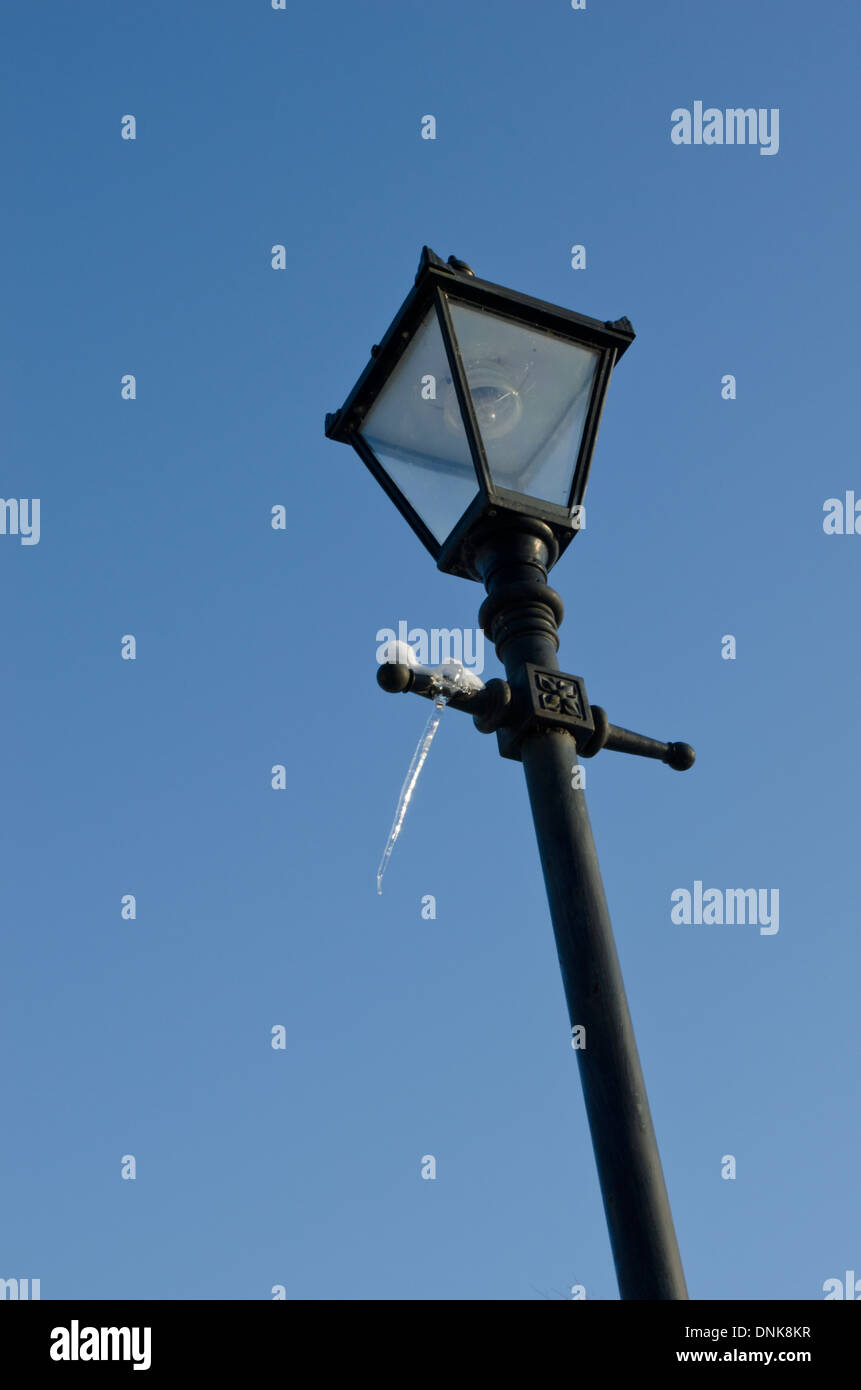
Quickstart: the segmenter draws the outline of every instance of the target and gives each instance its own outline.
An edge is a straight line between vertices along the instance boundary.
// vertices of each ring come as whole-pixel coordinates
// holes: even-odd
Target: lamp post
[[[471,714],[480,732],[496,733],[500,754],[523,763],[572,1027],[585,1029],[577,1059],[622,1299],[684,1299],[688,1297],[577,761],[607,748],[656,758],[681,771],[693,765],[694,752],[687,744],[659,742],[617,727],[600,707],[590,705],[582,678],[561,672],[556,657],[563,602],[547,582],[548,573],[579,529],[588,474],[603,403],[613,367],[635,337],[628,319],[601,322],[480,280],[468,266],[452,257],[446,262],[424,247],[414,286],[340,411],[326,417],[326,436],[352,445],[444,572],[481,582],[488,591],[478,618],[506,670],[506,680],[491,680],[480,692],[455,692],[448,703]],[[401,664],[381,665],[377,678],[383,689],[436,696],[435,677]]]

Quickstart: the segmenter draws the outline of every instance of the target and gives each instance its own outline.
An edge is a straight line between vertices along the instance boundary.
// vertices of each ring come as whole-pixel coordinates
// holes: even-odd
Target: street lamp
[[[489,529],[538,521],[551,532],[560,554],[575,534],[603,401],[612,367],[635,337],[628,319],[606,324],[476,279],[471,269],[453,258],[446,264],[425,247],[414,286],[340,412],[327,418],[328,437],[351,443],[445,572],[477,580],[476,540]]]
[[[622,1299],[687,1299],[687,1292],[577,761],[607,748],[656,758],[681,771],[693,765],[694,751],[685,743],[663,743],[612,725],[601,707],[590,705],[582,678],[561,672],[556,657],[563,605],[546,576],[580,528],[589,467],[612,368],[635,337],[628,319],[601,322],[478,279],[468,265],[450,256],[447,263],[424,247],[414,286],[340,411],[326,418],[326,436],[353,446],[444,572],[482,582],[488,592],[478,618],[505,668],[506,680],[491,680],[481,691],[447,691],[452,707],[469,712],[481,733],[496,733],[501,756],[523,762],[571,1023],[586,1041],[576,1052]],[[377,679],[384,689],[436,697],[440,688],[433,674],[396,663],[380,666]]]

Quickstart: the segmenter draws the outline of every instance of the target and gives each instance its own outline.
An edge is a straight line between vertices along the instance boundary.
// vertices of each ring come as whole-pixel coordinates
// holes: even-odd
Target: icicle
[[[382,894],[382,879],[395,843],[400,833],[406,813],[418,779],[440,721],[442,712],[447,702],[447,695],[441,692],[435,697],[434,707],[426,724],[415,751],[402,787],[389,837],[377,873],[377,888],[378,896]]]
[[[440,721],[442,711],[451,696],[463,693],[471,694],[484,688],[484,684],[479,677],[465,668],[461,662],[453,660],[432,668],[420,664],[413,649],[402,641],[389,642],[383,659],[393,662],[401,662],[433,677],[434,706],[415,751],[402,787],[391,831],[377,873],[377,893],[382,894],[382,879],[395,843],[398,837],[419,776]]]

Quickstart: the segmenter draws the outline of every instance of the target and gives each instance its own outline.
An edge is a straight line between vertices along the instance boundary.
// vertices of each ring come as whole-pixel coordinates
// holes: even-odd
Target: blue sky
[[[290,1298],[529,1299],[618,1297],[522,773],[461,715],[446,711],[379,898],[374,875],[426,705],[381,694],[373,678],[379,628],[475,627],[481,587],[441,575],[357,458],[322,434],[410,286],[422,245],[466,259],[483,277],[603,319],[629,315],[639,335],[611,381],[587,498],[587,526],[552,574],[566,606],[560,659],[618,724],[696,746],[690,774],[606,752],[588,764],[588,798],[691,1297],[821,1299],[824,1280],[861,1267],[858,978],[859,580],[861,536],[824,534],[823,503],[861,487],[857,442],[857,15],[839,3],[612,3],[332,4],[272,10],[268,0],[104,5],[8,7],[3,16],[3,497],[41,499],[40,543],[0,534],[3,595],[3,1100],[0,1277],[40,1278],[43,1298],[268,1298],[279,1283]],[[780,110],[780,150],[672,144],[671,111],[695,103]],[[672,924],[670,894],[694,885],[779,889],[780,931]],[[137,638],[136,661],[120,660],[123,634]],[[422,1155],[436,1156],[437,1180],[421,1180]],[[121,400],[123,374],[136,375],[137,399]],[[420,139],[423,115],[436,116],[437,140]],[[586,246],[586,270],[571,269],[571,245]],[[271,530],[273,505],[287,507],[286,531]],[[286,790],[271,790],[272,765],[286,766]],[[436,896],[437,919],[421,919],[422,895]],[[137,896],[137,920],[120,918],[126,893]],[[120,139],[123,115],[136,116],[136,140]],[[736,376],[737,400],[721,399],[724,374]],[[723,635],[736,636],[736,660],[721,659]],[[724,1154],[736,1156],[737,1178],[721,1180]]]

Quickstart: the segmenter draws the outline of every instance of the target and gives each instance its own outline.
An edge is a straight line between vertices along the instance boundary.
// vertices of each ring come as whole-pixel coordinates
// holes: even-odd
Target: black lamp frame
[[[481,575],[476,567],[476,549],[490,519],[495,529],[508,522],[521,531],[530,520],[549,526],[557,545],[554,563],[579,530],[579,520],[572,513],[583,504],[596,437],[612,369],[636,336],[628,318],[603,322],[477,278],[465,264],[452,257],[447,264],[425,246],[413,286],[379,345],[372,347],[369,362],[339,411],[326,417],[326,436],[351,445],[445,573],[480,581]],[[523,326],[595,350],[599,354],[567,507],[498,487],[489,468],[449,307],[450,300],[502,316]],[[439,542],[398,488],[361,433],[364,420],[431,308],[435,309],[476,475],[479,492],[444,541]]]

